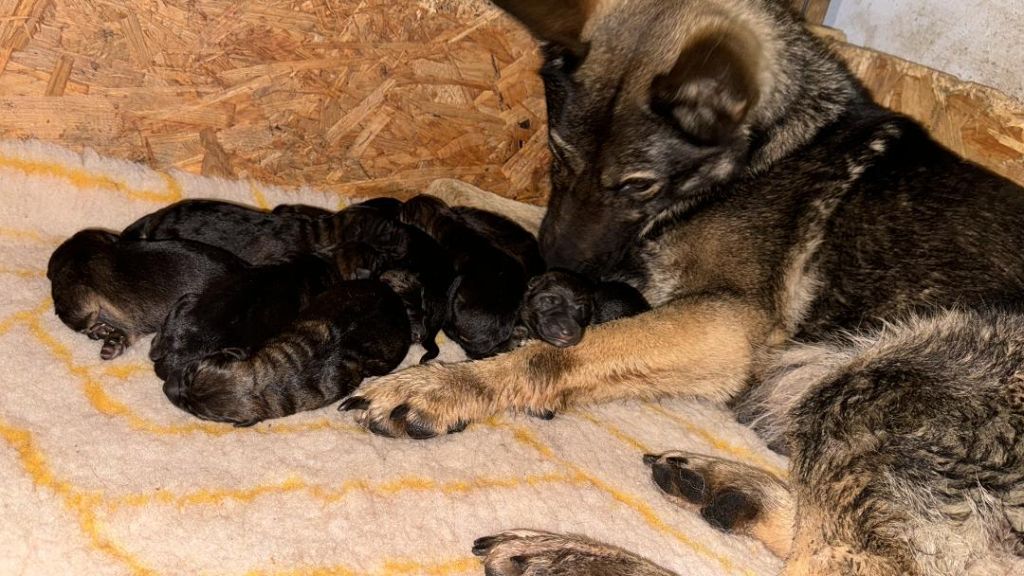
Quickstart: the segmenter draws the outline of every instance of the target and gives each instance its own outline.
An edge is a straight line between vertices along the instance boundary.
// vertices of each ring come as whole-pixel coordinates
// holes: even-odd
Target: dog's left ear
[[[586,47],[581,38],[582,31],[597,0],[491,0],[494,4],[508,12],[526,26],[536,38],[544,42],[551,43],[567,49],[578,58],[582,58],[586,52]]]
[[[742,124],[758,99],[760,91],[756,76],[758,61],[757,43],[748,32],[738,30],[717,30],[691,42],[681,53],[671,71],[655,77],[651,86],[651,108],[656,112],[674,120],[687,135],[700,144],[715,145],[728,140]]]

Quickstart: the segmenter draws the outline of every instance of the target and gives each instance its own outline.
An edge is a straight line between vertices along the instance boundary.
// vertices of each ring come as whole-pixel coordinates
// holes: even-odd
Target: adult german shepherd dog
[[[730,401],[792,459],[787,481],[731,461],[678,452],[645,457],[658,487],[720,528],[756,537],[786,560],[786,574],[1024,574],[1024,320],[1017,305],[1024,293],[1024,189],[942,148],[914,121],[874,104],[859,83],[805,28],[784,0],[495,0],[530,28],[543,45],[554,193],[539,238],[549,265],[634,284],[656,308],[650,312],[596,327],[575,347],[557,348],[539,342],[482,362],[415,367],[367,384],[345,402],[362,424],[386,435],[422,437],[461,430],[468,423],[510,409],[539,414],[597,402],[685,395]],[[515,531],[476,541],[489,575],[668,574],[665,570],[627,552],[575,536]]]

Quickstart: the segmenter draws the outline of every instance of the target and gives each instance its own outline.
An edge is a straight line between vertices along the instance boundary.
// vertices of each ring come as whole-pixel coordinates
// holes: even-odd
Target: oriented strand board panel
[[[353,194],[413,194],[438,177],[456,177],[519,199],[536,200],[544,196],[543,138],[544,110],[534,45],[527,34],[483,2],[462,0],[267,0],[244,2],[217,0],[133,0],[118,2],[83,0],[0,0],[0,136],[40,138],[145,162],[159,168],[174,167],[223,176],[253,177],[278,184],[310,184]]]
[[[525,31],[483,0],[133,0],[98,2],[91,0],[0,0],[0,137],[38,138],[146,163],[224,177],[252,177],[275,184],[307,184],[356,195],[418,193],[434,178],[457,177],[512,198],[541,203],[547,196],[543,90],[535,72],[540,63],[533,42]],[[835,46],[883,102],[923,120],[945,144],[1008,176],[1024,180],[1024,107],[996,92],[874,52],[839,44]]]

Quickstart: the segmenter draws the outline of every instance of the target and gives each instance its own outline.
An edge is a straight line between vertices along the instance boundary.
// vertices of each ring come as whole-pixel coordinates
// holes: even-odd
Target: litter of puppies
[[[119,234],[97,229],[81,230],[56,249],[47,268],[56,312],[66,326],[102,343],[101,359],[114,359],[145,335],[154,334],[149,355],[170,403],[200,418],[242,426],[327,406],[352,393],[366,377],[383,375],[397,368],[414,342],[423,345],[422,364],[437,357],[436,335],[442,330],[473,358],[485,358],[519,345],[525,338],[539,338],[560,347],[578,343],[586,325],[640,312],[647,306],[638,292],[602,298],[597,292],[606,284],[545,269],[534,235],[499,214],[448,204],[423,194],[404,202],[389,198],[366,200],[335,213],[310,206],[283,205],[267,211],[215,200],[185,200],[142,217]],[[566,317],[576,324],[568,340],[557,328]]]

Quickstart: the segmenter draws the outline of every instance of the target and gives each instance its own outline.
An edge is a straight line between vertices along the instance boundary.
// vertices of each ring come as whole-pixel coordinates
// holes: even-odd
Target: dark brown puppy
[[[153,341],[150,353],[157,375],[165,381],[164,392],[173,402],[181,393],[183,375],[191,364],[213,353],[226,349],[237,349],[239,354],[247,355],[259,348],[269,339],[278,335],[297,318],[301,310],[337,281],[333,266],[317,256],[305,255],[281,264],[253,267],[209,285],[203,292],[184,295],[170,312]]]
[[[233,276],[244,268],[244,263],[228,252],[212,246],[190,241],[141,242],[120,240],[117,235],[103,230],[87,229],[77,233],[57,248],[49,260],[47,275],[51,282],[51,291],[56,313],[67,326],[96,340],[102,340],[101,359],[111,359],[117,357],[141,336],[155,331],[178,299],[186,293],[203,291],[211,284]]]
[[[180,201],[139,219],[123,231],[121,238],[143,240],[188,239],[220,247],[231,252],[250,264],[259,265],[281,262],[296,253],[309,253],[315,251],[320,242],[317,236],[318,220],[311,218],[304,209],[287,208],[277,214],[232,203],[212,200],[197,199]]]
[[[446,334],[459,344],[471,358],[484,358],[506,350],[512,346],[516,321],[530,271],[523,264],[536,265],[520,244],[521,236],[516,235],[512,244],[515,254],[503,248],[502,241],[507,235],[495,231],[518,226],[512,223],[498,227],[492,218],[472,218],[468,221],[438,198],[422,195],[406,201],[402,214],[403,221],[422,230],[436,240],[451,256],[456,276],[449,290],[447,316],[444,328]]]
[[[413,341],[421,344],[427,350],[420,362],[435,358],[439,352],[435,339],[446,318],[448,291],[454,277],[451,258],[435,240],[419,229],[399,222],[397,218],[403,203],[389,198],[379,198],[349,207],[335,216],[338,237],[345,241],[334,250],[334,258],[343,279],[379,279],[389,285],[404,300],[409,316]]]
[[[529,335],[559,347],[573,346],[582,339],[586,327],[637,314],[650,310],[649,304],[636,289],[622,282],[594,283],[582,275],[566,271],[554,270],[530,279],[520,314],[521,320],[526,327]]]
[[[369,280],[342,282],[320,295],[280,334],[272,338],[250,355],[233,348],[217,352],[189,365],[179,390],[168,396],[176,406],[204,419],[248,426],[265,419],[282,417],[301,411],[316,409],[337,401],[356,388],[364,377],[386,374],[399,365],[410,347],[410,330],[403,304],[397,295],[382,283]]]

